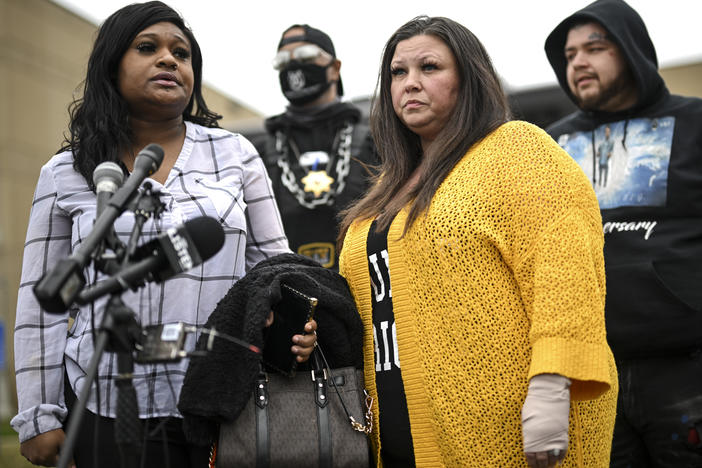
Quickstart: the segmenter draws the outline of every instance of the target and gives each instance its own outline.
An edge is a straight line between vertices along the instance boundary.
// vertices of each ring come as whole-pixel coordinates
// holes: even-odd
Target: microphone
[[[59,261],[56,266],[43,275],[33,289],[35,296],[43,309],[51,313],[63,313],[75,300],[77,296],[85,285],[85,281],[82,270],[89,261],[91,254],[99,245],[113,227],[113,223],[124,211],[135,195],[138,188],[146,177],[157,171],[164,157],[164,150],[158,144],[150,144],[140,151],[135,160],[134,168],[124,185],[120,188],[110,197],[104,210],[96,219],[92,230],[69,258]]]
[[[114,162],[107,161],[98,165],[93,172],[93,180],[96,191],[96,211],[95,218],[98,219],[103,212],[109,200],[123,183],[124,174],[120,166]],[[94,251],[94,256],[97,267],[100,271],[110,271],[116,263],[116,257],[118,257],[118,251],[121,244],[115,233],[113,226],[109,231],[99,248]],[[105,247],[111,248],[115,252],[110,258],[106,258]]]
[[[122,291],[140,285],[144,280],[156,282],[162,282],[182,272],[199,265],[216,254],[224,244],[224,231],[220,223],[214,218],[203,216],[186,221],[183,225],[170,228],[164,233],[138,248],[135,254],[136,262],[131,263],[111,277],[79,293],[76,300],[80,304],[86,304],[104,295]]]
[[[97,166],[93,172],[93,181],[96,188],[97,207],[96,212],[96,220],[101,215],[105,208],[107,203],[117,190],[123,184],[124,175],[122,170],[119,165],[113,162],[103,162]]]
[[[141,150],[135,159],[133,170],[122,187],[117,190],[114,195],[110,197],[104,210],[95,221],[93,229],[90,234],[86,237],[72,256],[76,259],[82,268],[86,265],[91,253],[112,227],[113,223],[127,208],[130,200],[134,197],[139,187],[145,178],[157,171],[164,157],[164,150],[158,144],[150,144]]]

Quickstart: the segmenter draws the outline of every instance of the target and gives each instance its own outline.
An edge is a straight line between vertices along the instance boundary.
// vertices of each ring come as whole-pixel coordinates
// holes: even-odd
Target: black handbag
[[[330,369],[321,347],[317,345],[309,360],[311,370],[290,376],[264,370],[263,365],[252,391],[252,396],[236,420],[220,424],[218,442],[213,445],[210,460],[210,468],[318,467],[322,468],[351,467],[370,467],[368,435],[372,426],[372,400],[364,389],[362,371],[351,367]],[[309,307],[314,308],[317,299],[309,298]]]

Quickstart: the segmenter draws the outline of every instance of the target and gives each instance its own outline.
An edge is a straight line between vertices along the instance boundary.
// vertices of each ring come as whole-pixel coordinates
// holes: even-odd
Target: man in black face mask
[[[282,92],[290,103],[284,113],[268,118],[265,123],[267,133],[265,141],[253,141],[264,160],[271,180],[291,250],[314,259],[327,268],[338,269],[335,244],[337,233],[337,214],[366,190],[371,171],[378,163],[367,125],[361,121],[361,113],[358,108],[339,99],[343,94],[340,72],[341,62],[337,59],[334,46],[328,34],[304,24],[290,26],[283,34],[272,66],[278,71]]]

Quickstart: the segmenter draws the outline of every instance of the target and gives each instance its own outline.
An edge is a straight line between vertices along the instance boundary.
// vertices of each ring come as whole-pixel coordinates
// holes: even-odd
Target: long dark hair
[[[355,219],[365,219],[378,216],[378,228],[384,229],[405,205],[411,203],[405,231],[429,205],[434,194],[441,183],[470,147],[511,118],[509,105],[489,56],[481,43],[466,27],[448,18],[420,16],[413,19],[398,29],[385,44],[375,95],[372,103],[370,121],[371,130],[381,161],[381,170],[374,186],[363,198],[342,213],[339,240],[340,244],[348,228]],[[451,51],[455,59],[460,79],[457,101],[450,117],[424,155],[419,136],[408,129],[397,116],[393,108],[390,88],[391,82],[391,63],[398,43],[418,35],[431,35],[443,41]],[[392,200],[421,162],[426,165],[426,169],[415,187],[406,194]]]
[[[144,3],[128,5],[118,10],[108,17],[99,29],[88,63],[86,77],[83,83],[82,97],[74,99],[69,108],[70,122],[68,135],[64,135],[64,142],[59,152],[69,150],[73,152],[75,170],[83,176],[93,190],[92,173],[96,166],[105,161],[120,162],[120,156],[131,148],[133,135],[129,122],[128,106],[118,91],[117,77],[120,61],[136,35],[147,27],[160,22],[170,22],[179,28],[190,42],[192,66],[194,74],[193,94],[183,113],[183,119],[209,127],[218,127],[217,121],[221,116],[209,110],[202,95],[202,55],[198,44],[192,32],[185,24],[179,13],[161,1],[152,1]]]

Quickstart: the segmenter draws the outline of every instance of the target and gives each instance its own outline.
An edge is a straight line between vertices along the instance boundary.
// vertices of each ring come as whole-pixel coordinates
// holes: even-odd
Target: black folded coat
[[[260,348],[264,346],[264,323],[273,306],[281,300],[281,283],[319,300],[315,313],[318,329],[318,339],[332,368],[350,366],[362,368],[362,324],[345,279],[336,272],[324,268],[312,260],[298,254],[283,254],[260,262],[235,284],[218,304],[206,323],[206,328],[213,328],[219,332],[239,338]],[[219,422],[235,420],[250,398],[255,379],[258,374],[261,356],[224,339],[216,338],[212,349],[204,356],[191,358],[179,399],[178,407],[184,418],[185,435],[192,444],[208,445],[216,439]],[[209,335],[205,333],[198,338],[197,350],[205,350]],[[284,307],[278,313],[284,314]]]

